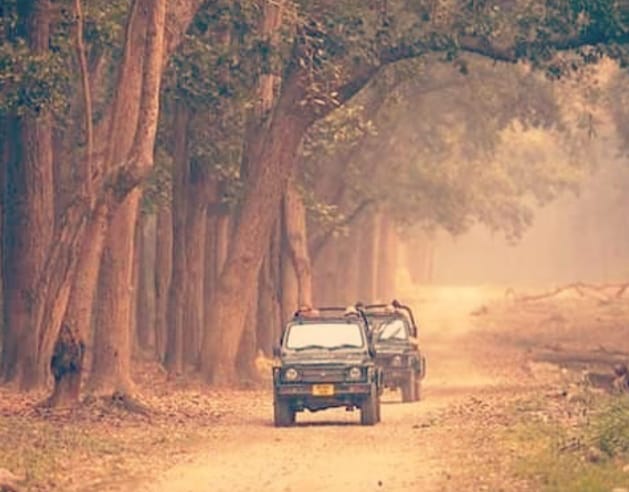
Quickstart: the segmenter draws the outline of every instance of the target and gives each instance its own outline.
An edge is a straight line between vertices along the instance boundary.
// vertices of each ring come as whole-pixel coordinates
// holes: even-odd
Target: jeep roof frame
[[[329,306],[323,306],[325,307],[320,307],[304,309],[298,309],[294,314],[293,319],[306,320],[347,320],[348,318],[347,307]],[[365,313],[362,309],[355,308],[356,312],[349,315],[356,315],[364,323],[366,331],[369,332],[369,327],[370,325]],[[305,315],[305,314],[310,312],[314,312],[317,314]],[[323,313],[335,313],[327,316]]]

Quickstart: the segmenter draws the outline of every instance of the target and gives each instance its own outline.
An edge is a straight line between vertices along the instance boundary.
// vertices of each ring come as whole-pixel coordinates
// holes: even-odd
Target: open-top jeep
[[[364,312],[369,322],[376,355],[376,364],[383,370],[384,380],[384,387],[392,389],[401,389],[403,402],[418,401],[421,396],[421,383],[426,373],[426,361],[419,348],[418,341],[418,331],[412,311],[409,307],[395,300],[390,304],[357,305],[357,309]]]
[[[295,414],[306,409],[312,412],[334,407],[345,407],[349,410],[360,409],[360,422],[364,425],[373,425],[380,420],[380,395],[383,389],[381,371],[374,362],[375,353],[370,337],[368,321],[363,313],[351,308],[328,307],[324,308],[299,310],[284,329],[279,346],[274,349],[274,354],[279,361],[273,369],[274,395],[274,426],[289,426],[295,424]]]

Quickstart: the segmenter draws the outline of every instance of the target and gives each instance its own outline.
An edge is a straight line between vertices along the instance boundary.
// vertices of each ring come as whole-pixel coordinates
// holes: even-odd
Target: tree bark
[[[334,280],[337,286],[336,290],[339,301],[346,305],[353,304],[357,301],[368,302],[360,297],[361,292],[360,285],[360,270],[362,267],[359,254],[363,237],[362,232],[353,227],[350,231],[348,237],[341,241],[339,252],[337,257],[336,272]]]
[[[77,270],[70,292],[67,306],[62,323],[62,328],[55,344],[53,358],[51,365],[55,383],[50,400],[51,406],[64,406],[78,401],[84,362],[90,363],[91,359],[84,360],[86,341],[90,339],[92,320],[92,312],[100,268],[100,260],[104,248],[109,219],[106,207],[102,206],[97,209],[89,223],[78,259]]]
[[[196,366],[198,361],[202,331],[204,324],[204,299],[205,247],[207,228],[207,208],[212,185],[209,175],[203,170],[192,168],[187,188],[189,199],[186,212],[185,233],[186,262],[185,283],[185,295],[183,312],[184,344],[184,359],[187,364]]]
[[[167,327],[168,298],[169,288],[172,276],[173,244],[173,235],[172,214],[170,205],[165,205],[159,210],[157,221],[155,264],[154,270],[155,296],[156,311],[155,316],[155,343],[158,360],[163,361],[166,349]]]
[[[258,282],[258,300],[257,333],[256,337],[258,350],[268,357],[272,356],[273,347],[277,344],[282,324],[282,314],[280,299],[281,277],[280,258],[281,240],[281,226],[278,224],[273,231],[269,249],[261,267]]]
[[[132,344],[132,333],[130,325],[132,313],[134,241],[134,236],[141,192],[138,188],[131,192],[122,205],[118,208],[111,224],[101,262],[99,297],[97,312],[92,369],[88,383],[89,391],[96,394],[131,393],[134,388],[130,373],[130,367]]]
[[[129,301],[129,319],[128,328],[130,332],[131,344],[131,357],[139,352],[138,339],[138,318],[139,284],[140,261],[141,249],[141,231],[143,220],[141,211],[142,193],[140,190],[140,196],[136,213],[136,217],[132,243],[131,270],[130,303]]]
[[[342,276],[342,271],[338,270],[339,258],[343,251],[343,245],[346,241],[345,238],[337,238],[326,242],[322,247],[313,266],[313,294],[315,305],[333,305],[343,301],[339,289],[340,279],[345,284],[345,280]]]
[[[177,102],[175,113],[175,124],[174,147],[173,151],[174,161],[172,184],[172,236],[173,240],[172,255],[172,277],[169,288],[167,317],[168,321],[166,350],[165,355],[165,366],[171,374],[183,374],[184,354],[184,310],[186,286],[187,254],[185,228],[187,204],[186,184],[189,179],[188,141],[189,111],[182,102]]]
[[[362,225],[359,229],[359,284],[358,297],[360,301],[367,303],[373,303],[376,299],[376,278],[378,255],[379,225],[379,216],[375,213],[365,217]]]
[[[151,214],[143,217],[140,223],[139,243],[137,248],[139,252],[138,259],[139,267],[138,276],[137,315],[136,325],[138,346],[144,352],[155,351],[155,331],[157,307],[156,302],[156,284],[155,279],[157,262],[156,264],[157,234],[157,215]]]
[[[22,389],[32,389],[43,384],[47,375],[39,358],[40,328],[38,324],[35,298],[44,294],[36,290],[37,279],[41,275],[52,239],[54,227],[53,162],[52,124],[50,112],[45,108],[33,108],[38,114],[26,114],[19,119],[19,154],[11,161],[7,172],[4,225],[5,297],[4,301],[6,330],[3,348],[1,375],[5,381],[15,383]],[[31,0],[18,3],[18,13],[29,48],[34,55],[46,54],[49,48],[51,0]]]
[[[284,199],[284,221],[288,250],[294,271],[296,275],[298,291],[297,300],[299,306],[305,305],[312,306],[312,270],[308,250],[308,246],[306,224],[306,212],[303,200],[294,182],[290,180]]]
[[[281,304],[281,323],[284,324],[290,319],[297,308],[299,308],[299,283],[297,275],[295,271],[294,264],[289,254],[288,250],[285,226],[283,226],[282,248],[280,252],[281,282],[280,298]]]
[[[379,235],[379,241],[378,254],[376,296],[381,301],[387,301],[396,298],[396,285],[395,287],[397,268],[397,238],[395,228],[393,222],[388,216],[384,215],[381,219]]]
[[[214,347],[208,343],[209,337],[214,336],[210,333],[218,328],[210,323],[212,309],[219,283],[219,279],[225,263],[229,249],[232,218],[222,206],[219,205],[212,207],[210,218],[212,236],[208,235],[207,254],[207,276],[205,280],[206,300],[204,311],[204,328],[201,343],[201,366],[208,363],[207,361],[212,358],[214,349],[219,349],[219,347]]]
[[[273,225],[277,219],[281,199],[294,166],[296,154],[302,137],[311,120],[305,112],[300,110],[299,102],[304,98],[304,89],[296,71],[287,80],[267,132],[262,135],[261,152],[258,160],[252,163],[247,179],[243,201],[226,264],[222,272],[207,324],[221,329],[212,330],[204,341],[204,354],[212,353],[214,357],[202,359],[202,371],[208,381],[217,384],[228,384],[234,382],[236,357],[247,314],[240,306],[248,306],[255,294],[257,275],[265,251],[268,246]],[[220,350],[212,352],[211,348],[220,346]]]
[[[257,327],[256,327],[258,307],[258,295],[256,291],[249,305],[242,337],[241,338],[237,356],[237,372],[240,380],[240,384],[246,387],[250,387],[255,385],[260,382],[260,375],[257,370],[255,363],[257,344]]]

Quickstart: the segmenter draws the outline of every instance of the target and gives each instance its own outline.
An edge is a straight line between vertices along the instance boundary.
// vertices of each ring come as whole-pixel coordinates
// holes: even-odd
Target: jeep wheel
[[[377,389],[373,386],[370,393],[362,403],[360,409],[360,419],[361,425],[374,425],[378,422],[379,408],[379,400],[377,394]]]
[[[377,421],[378,423],[381,422],[381,399],[379,395],[378,394],[377,401]]]
[[[417,378],[416,377],[415,384],[415,400],[413,401],[420,401],[421,399],[421,379]]]
[[[416,379],[415,374],[413,371],[403,383],[401,387],[402,395],[402,402],[406,403],[407,402],[411,402],[416,401],[415,390],[416,392],[416,385],[415,383]]]
[[[291,408],[288,400],[282,399],[276,397],[274,401],[274,423],[275,427],[287,427],[293,425],[295,422],[295,411]]]

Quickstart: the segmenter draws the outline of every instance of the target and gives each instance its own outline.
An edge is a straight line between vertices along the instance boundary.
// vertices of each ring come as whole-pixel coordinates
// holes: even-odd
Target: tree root
[[[105,400],[109,399],[109,403],[128,412],[142,415],[148,417],[152,415],[153,411],[146,405],[127,393],[116,391],[108,398],[104,397]]]
[[[22,489],[17,485],[24,481],[26,477],[16,475],[12,473],[8,470],[0,468],[0,492],[18,492]]]
[[[118,409],[133,414],[141,415],[149,419],[154,415],[155,411],[150,407],[128,393],[120,390],[117,390],[112,393],[102,395],[89,394],[83,399],[82,404],[85,406],[101,405],[105,407],[105,409]]]

